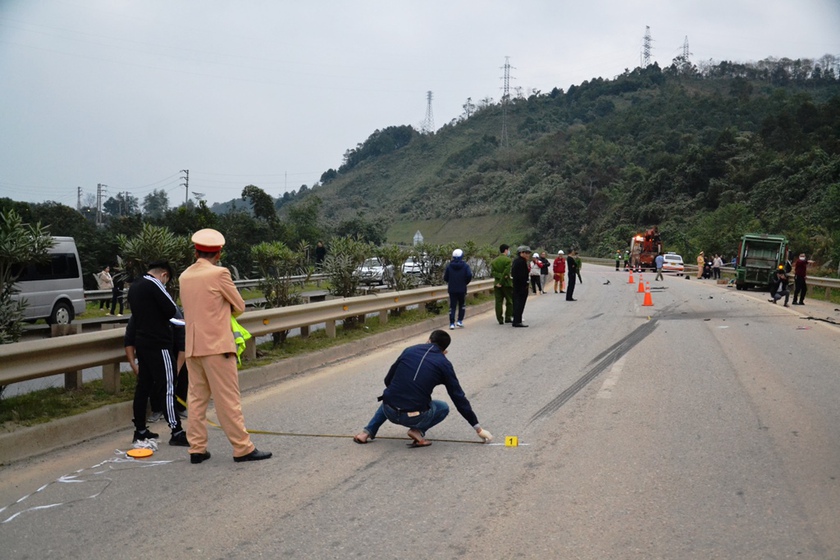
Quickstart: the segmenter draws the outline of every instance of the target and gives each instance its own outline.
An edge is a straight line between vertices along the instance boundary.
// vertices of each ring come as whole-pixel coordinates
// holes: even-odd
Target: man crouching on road
[[[384,381],[386,388],[379,399],[382,403],[366,427],[353,438],[356,443],[364,444],[374,439],[378,430],[386,420],[409,428],[407,436],[413,440],[409,447],[428,447],[432,442],[425,439],[426,431],[444,420],[450,409],[445,402],[431,399],[433,388],[443,384],[457,409],[485,443],[492,440],[492,434],[481,428],[468,400],[462,389],[451,364],[445,355],[451,340],[449,334],[441,330],[435,330],[431,334],[427,343],[406,348],[390,369]]]

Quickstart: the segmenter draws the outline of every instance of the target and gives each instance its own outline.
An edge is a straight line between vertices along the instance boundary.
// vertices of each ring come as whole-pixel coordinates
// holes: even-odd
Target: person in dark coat
[[[450,320],[450,330],[455,329],[456,325],[460,328],[463,328],[463,321],[465,314],[465,301],[467,290],[467,286],[471,281],[473,276],[470,267],[463,259],[463,251],[460,249],[454,249],[451,261],[445,270],[443,280],[448,283],[448,288],[450,308],[449,316]],[[458,309],[457,324],[455,320],[456,305]]]
[[[529,262],[531,255],[531,250],[529,246],[518,246],[517,253],[518,256],[513,260],[511,267],[511,275],[513,283],[513,327],[528,327],[522,321],[522,317],[528,296],[529,282]]]
[[[577,300],[573,297],[578,273],[578,266],[576,258],[577,252],[573,249],[567,257],[567,280],[566,301],[575,301]]]
[[[788,286],[789,282],[783,266],[780,265],[773,279],[770,283],[770,297],[769,302],[776,304],[778,300],[784,297],[784,306],[788,308],[788,304],[790,293]]]
[[[323,242],[323,241],[318,240],[315,250],[315,264],[317,269],[320,269],[322,266],[327,252]]]
[[[126,348],[133,348],[136,364],[128,350],[126,354],[137,377],[133,406],[135,431],[133,442],[159,437],[146,427],[146,406],[156,387],[166,386],[164,415],[171,430],[170,445],[189,446],[188,440],[174,406],[176,366],[174,336],[170,320],[176,317],[180,311],[165,287],[174,276],[172,268],[167,261],[155,261],[148,265],[146,274],[133,282],[128,297],[132,311],[133,333],[127,329],[124,344]]]

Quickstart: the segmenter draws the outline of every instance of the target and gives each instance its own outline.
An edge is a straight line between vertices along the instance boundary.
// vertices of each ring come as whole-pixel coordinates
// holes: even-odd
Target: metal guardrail
[[[112,290],[86,290],[84,293],[86,301],[110,300],[112,296]],[[303,275],[291,276],[292,283],[298,283],[306,281],[307,279],[318,283],[327,279],[326,274],[313,274],[309,276]],[[263,279],[245,279],[243,280],[235,280],[234,283],[239,290],[250,288],[256,288]]]
[[[82,369],[99,366],[110,366],[105,384],[106,388],[119,386],[117,365],[125,360],[123,341],[125,327],[120,327],[97,332],[0,345],[0,386],[62,373],[73,375]],[[237,319],[255,337],[300,327],[306,333],[311,325],[325,324],[328,336],[335,337],[336,322],[349,317],[380,313],[380,321],[387,322],[387,311],[449,298],[446,286],[436,286],[397,292],[384,292],[371,295],[337,299],[282,308],[247,311]],[[474,281],[468,285],[468,293],[474,294],[493,290],[493,279]],[[255,357],[255,347],[252,338],[245,356]]]

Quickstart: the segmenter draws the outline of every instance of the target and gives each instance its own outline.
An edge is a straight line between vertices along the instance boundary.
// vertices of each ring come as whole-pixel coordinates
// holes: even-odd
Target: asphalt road
[[[403,429],[386,423],[377,440],[362,447],[349,439],[373,414],[386,370],[404,345],[425,341],[421,337],[245,395],[242,401],[249,429],[340,437],[254,435],[257,447],[275,452],[269,461],[235,464],[223,433],[211,430],[211,461],[191,466],[183,449],[163,445],[150,461],[124,461],[115,450],[127,450],[132,431],[100,439],[0,469],[0,540],[3,558],[141,558],[169,555],[179,558],[471,558],[840,559],[840,328],[802,316],[839,317],[830,304],[788,308],[770,305],[762,294],[738,292],[703,281],[670,277],[653,285],[653,307],[642,307],[643,297],[623,272],[587,265],[574,303],[552,293],[529,298],[525,313],[528,330],[498,326],[492,313],[467,317],[465,329],[454,331],[450,357],[483,426],[496,435],[495,446],[441,440],[479,441],[456,410],[427,436],[436,441],[430,448],[407,449]],[[517,436],[519,447],[504,446],[505,436]]]

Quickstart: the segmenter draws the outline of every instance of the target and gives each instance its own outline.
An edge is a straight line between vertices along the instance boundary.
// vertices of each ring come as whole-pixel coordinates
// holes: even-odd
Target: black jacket
[[[770,282],[770,294],[772,295],[778,292],[780,283],[783,287],[783,291],[788,289],[789,280],[785,274],[781,279],[778,275],[774,275]]]
[[[179,311],[176,305],[162,284],[156,279],[148,274],[132,282],[128,295],[128,300],[131,308],[134,321],[135,338],[135,346],[140,347],[164,349],[172,349],[174,344],[173,334],[169,320],[177,315]]]
[[[524,291],[527,292],[529,288],[529,267],[527,259],[526,259],[521,256],[517,256],[513,261],[511,267],[511,275],[513,283],[513,289],[520,292]]]

